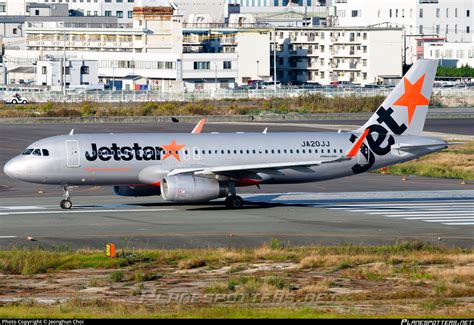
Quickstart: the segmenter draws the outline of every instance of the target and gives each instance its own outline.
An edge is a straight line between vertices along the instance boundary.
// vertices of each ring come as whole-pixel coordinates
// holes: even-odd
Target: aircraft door
[[[80,163],[79,150],[78,141],[76,140],[67,140],[65,141],[66,147],[67,167],[69,168],[73,168],[80,167]]]

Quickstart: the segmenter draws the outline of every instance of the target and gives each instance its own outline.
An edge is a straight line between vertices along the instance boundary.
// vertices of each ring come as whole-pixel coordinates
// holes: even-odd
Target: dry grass
[[[389,167],[387,173],[402,175],[414,175],[432,177],[455,178],[467,180],[474,180],[474,140],[463,144],[454,145],[446,150],[423,157],[416,161],[412,161]]]

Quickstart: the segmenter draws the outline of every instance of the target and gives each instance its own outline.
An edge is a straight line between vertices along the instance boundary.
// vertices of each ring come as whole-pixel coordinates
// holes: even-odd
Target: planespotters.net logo
[[[403,319],[401,322],[402,325],[474,325],[474,320],[444,320],[440,319],[432,320],[424,320],[420,319],[414,320]]]

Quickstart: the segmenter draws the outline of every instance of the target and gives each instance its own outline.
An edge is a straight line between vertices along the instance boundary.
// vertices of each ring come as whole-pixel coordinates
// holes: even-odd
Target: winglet
[[[70,133],[69,134],[69,135],[73,135],[74,133],[74,129],[71,129]]]
[[[267,134],[268,128],[265,128],[263,132],[263,134]]]
[[[206,121],[205,117],[204,119],[203,117],[197,124],[194,129],[193,129],[191,133],[194,134],[196,133],[197,134],[201,133],[203,128]]]
[[[361,146],[367,136],[369,132],[369,128],[366,128],[363,133],[355,143],[354,146],[350,149],[346,155],[346,157],[350,158],[355,157],[360,149]]]

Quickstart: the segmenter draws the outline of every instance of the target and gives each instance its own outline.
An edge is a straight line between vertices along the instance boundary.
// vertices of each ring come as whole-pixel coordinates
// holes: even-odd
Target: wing
[[[197,175],[209,175],[211,174],[224,175],[232,177],[239,178],[243,175],[249,174],[264,173],[272,175],[283,175],[280,170],[285,169],[294,169],[302,172],[315,173],[310,167],[316,166],[329,163],[335,163],[351,159],[347,157],[341,157],[336,159],[327,161],[316,161],[294,162],[271,163],[253,164],[234,165],[228,166],[204,167],[176,169],[171,171],[168,176],[190,173]]]

